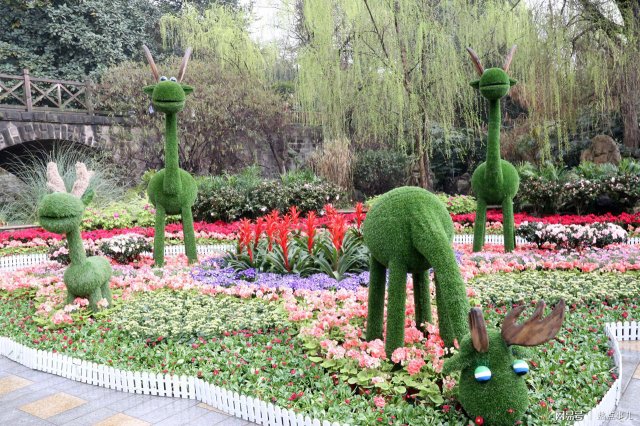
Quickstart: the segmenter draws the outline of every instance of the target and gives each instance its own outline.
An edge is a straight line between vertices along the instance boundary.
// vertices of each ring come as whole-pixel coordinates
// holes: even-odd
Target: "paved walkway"
[[[170,426],[191,425],[246,426],[255,424],[228,415],[194,400],[131,394],[82,383],[27,368],[4,357],[0,357],[0,425],[20,426],[25,425],[114,426],[143,426],[147,425]],[[611,426],[640,426],[640,341],[634,342],[620,342],[623,358],[623,394],[617,411],[606,425]]]
[[[195,400],[133,394],[103,388],[74,381],[50,374],[29,369],[0,355],[0,425],[14,426],[33,425],[106,426],[144,426],[148,425],[169,426],[191,425],[243,426],[255,424],[225,414]]]

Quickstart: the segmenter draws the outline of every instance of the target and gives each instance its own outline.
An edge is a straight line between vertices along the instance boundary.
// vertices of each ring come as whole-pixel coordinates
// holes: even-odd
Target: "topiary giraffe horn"
[[[159,79],[159,74],[153,58],[151,53],[147,46],[143,44],[143,49],[147,60],[151,68],[151,70],[155,80],[158,81]]]
[[[505,61],[502,68],[506,72],[508,72],[511,63],[515,52],[517,47],[518,46],[514,44],[511,49],[508,55],[506,56]]]
[[[180,66],[177,79],[179,83],[180,82],[182,81],[186,72],[186,67],[190,56],[192,52],[192,48],[191,47],[187,47]]]
[[[489,348],[489,340],[485,323],[481,309],[473,307],[469,313],[469,325],[470,333],[473,345],[476,351],[482,353],[488,352]]]
[[[466,49],[471,57],[473,63],[479,75],[482,76],[484,72],[484,68],[478,56],[472,48],[468,47]]]

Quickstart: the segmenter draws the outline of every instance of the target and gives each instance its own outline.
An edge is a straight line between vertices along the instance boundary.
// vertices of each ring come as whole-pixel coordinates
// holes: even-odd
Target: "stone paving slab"
[[[245,426],[254,424],[225,414],[194,400],[127,393],[78,382],[50,374],[29,369],[0,355],[0,425],[33,426],[144,426],[154,425],[175,426],[187,425],[201,426]]]

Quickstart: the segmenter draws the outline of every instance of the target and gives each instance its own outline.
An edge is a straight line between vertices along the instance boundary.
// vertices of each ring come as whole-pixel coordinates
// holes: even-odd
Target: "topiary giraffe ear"
[[[480,84],[480,80],[475,80],[470,83],[470,86],[476,89],[479,89]]]
[[[94,190],[92,189],[87,189],[89,190],[85,191],[81,198],[82,201],[85,206],[87,206],[92,200],[95,194]]]
[[[510,86],[513,86],[517,84],[517,80],[513,79],[514,78],[509,78],[510,84]]]
[[[147,95],[152,95],[153,92],[155,88],[155,85],[148,85],[150,86],[145,86],[143,89],[144,93],[149,94]]]
[[[185,95],[187,95],[191,94],[194,90],[195,89],[191,86],[185,84],[181,84],[181,86],[184,91]]]

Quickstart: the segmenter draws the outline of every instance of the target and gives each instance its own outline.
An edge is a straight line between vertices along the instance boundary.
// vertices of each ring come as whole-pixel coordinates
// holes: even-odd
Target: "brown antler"
[[[466,48],[471,58],[473,63],[479,75],[482,76],[484,72],[484,68],[480,61],[479,57],[477,55],[474,50],[469,47]]]
[[[513,309],[505,318],[502,327],[501,335],[507,345],[535,346],[546,342],[552,339],[557,334],[561,327],[564,318],[565,302],[561,299],[550,314],[544,318],[542,316],[546,305],[543,299],[539,301],[532,316],[522,324],[517,324],[516,322],[519,316],[526,308],[526,306],[520,306]]]
[[[67,191],[64,182],[59,173],[57,165],[55,162],[49,162],[47,165],[47,187],[54,192],[61,192],[66,193]]]
[[[184,76],[186,71],[186,67],[190,56],[192,52],[192,48],[191,47],[187,47],[181,63],[177,79],[179,83],[180,82],[181,82]]]
[[[151,68],[151,70],[155,80],[158,81],[159,79],[159,74],[156,66],[151,53],[147,46],[143,44],[143,49],[147,60]]]
[[[489,341],[485,323],[481,309],[473,307],[469,313],[469,323],[470,333],[473,345],[476,351],[483,353],[487,352],[489,348]]]
[[[91,178],[94,174],[94,171],[89,171],[84,163],[78,162],[76,165],[76,179],[73,186],[71,193],[72,194],[78,197],[82,196],[88,187]]]
[[[514,44],[511,49],[508,55],[506,56],[505,61],[502,68],[506,72],[508,72],[511,63],[515,52],[517,47],[518,46]]]

